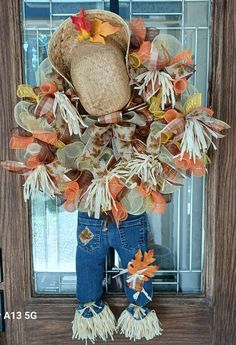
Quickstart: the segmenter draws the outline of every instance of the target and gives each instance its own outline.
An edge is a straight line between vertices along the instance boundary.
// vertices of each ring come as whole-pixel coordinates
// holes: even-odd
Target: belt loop
[[[105,218],[103,222],[103,226],[102,231],[105,232],[108,230],[108,215],[105,215]]]

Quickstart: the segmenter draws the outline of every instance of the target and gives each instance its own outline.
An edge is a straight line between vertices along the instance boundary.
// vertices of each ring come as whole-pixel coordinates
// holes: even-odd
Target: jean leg
[[[102,285],[104,273],[104,265],[109,246],[107,238],[107,234],[102,231],[103,225],[103,220],[87,217],[83,215],[83,217],[79,215],[78,219],[77,238],[76,261],[77,287],[76,290],[76,296],[80,303],[84,304],[93,301],[98,301],[101,297],[103,293],[103,287]],[[92,237],[86,244],[86,238],[83,237],[88,236]],[[83,235],[83,231],[87,231]]]
[[[140,293],[136,301],[133,297],[133,296],[135,292],[134,290],[128,287],[126,282],[127,276],[127,274],[124,274],[124,281],[125,281],[124,285],[125,293],[130,303],[132,303],[139,306],[144,306],[151,301],[144,295],[144,293]],[[136,252],[132,251],[124,251],[123,249],[119,248],[118,250],[118,248],[116,249],[121,259],[122,264],[123,268],[127,268],[128,263],[135,257]],[[153,292],[152,281],[151,279],[144,283],[143,287],[147,293],[150,298],[152,298]],[[139,248],[143,251],[145,250],[141,248]]]
[[[147,250],[147,221],[146,214],[138,216],[129,216],[127,220],[121,223],[119,229],[113,224],[110,225],[111,231],[110,243],[117,251],[120,257],[123,268],[127,268],[129,262],[134,259],[135,255],[140,248],[143,252]],[[125,273],[124,277],[125,283],[125,292],[128,298],[129,302],[139,306],[145,306],[150,300],[143,294],[145,293],[140,293],[136,301],[133,297],[135,291],[127,286],[126,281],[127,276]],[[151,279],[144,283],[144,288],[150,298],[152,298],[153,292],[152,281]]]

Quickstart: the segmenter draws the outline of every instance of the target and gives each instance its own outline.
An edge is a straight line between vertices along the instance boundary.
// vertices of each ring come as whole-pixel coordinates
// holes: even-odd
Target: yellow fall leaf
[[[90,39],[90,35],[88,31],[87,33],[87,31],[82,29],[80,34],[79,34],[74,37],[80,41],[82,41]]]
[[[97,34],[92,37],[90,37],[90,41],[94,43],[98,43],[105,44],[105,40],[101,35]]]
[[[97,43],[100,43],[105,44],[104,36],[105,37],[106,37],[115,33],[120,30],[120,27],[114,26],[107,22],[103,22],[102,20],[96,18],[96,19],[93,20],[92,25],[92,32],[91,36],[90,41]]]

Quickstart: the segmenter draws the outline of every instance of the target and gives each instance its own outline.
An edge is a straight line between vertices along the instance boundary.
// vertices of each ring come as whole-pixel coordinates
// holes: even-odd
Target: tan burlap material
[[[107,11],[99,10],[87,10],[85,19],[90,20],[97,18],[106,21],[115,26],[119,26],[120,30],[105,39],[107,44],[94,43],[87,41],[78,41],[75,37],[78,33],[73,24],[69,18],[64,21],[54,33],[49,43],[48,52],[48,56],[55,70],[68,80],[68,82],[72,84],[76,91],[84,108],[89,114],[97,116],[114,112],[122,109],[129,101],[131,93],[127,68],[126,63],[129,46],[130,34],[128,26],[122,18],[115,14]]]

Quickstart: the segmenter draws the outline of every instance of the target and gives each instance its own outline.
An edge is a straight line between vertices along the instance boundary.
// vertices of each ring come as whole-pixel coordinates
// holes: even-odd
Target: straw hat
[[[96,43],[85,41],[79,41],[74,37],[79,34],[70,18],[65,20],[54,33],[49,43],[48,52],[48,56],[53,68],[67,80],[75,89],[80,99],[81,104],[90,115],[98,116],[121,110],[129,101],[131,96],[131,92],[129,84],[129,78],[127,68],[127,56],[129,47],[130,35],[128,26],[121,17],[109,11],[97,10],[89,10],[85,12],[86,20],[90,21],[96,18],[108,22],[114,26],[120,26],[119,31],[105,38],[106,44]]]

